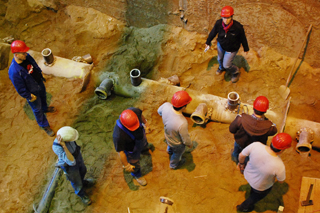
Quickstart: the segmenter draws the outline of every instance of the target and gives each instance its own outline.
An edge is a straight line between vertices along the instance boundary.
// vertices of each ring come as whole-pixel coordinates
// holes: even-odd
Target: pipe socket
[[[298,142],[298,143],[296,146],[296,150],[299,154],[302,153],[309,153],[312,148],[312,145],[314,137],[314,133],[311,129],[307,128],[302,128],[304,129],[300,129],[296,134],[296,138]]]
[[[208,109],[207,105],[204,103],[200,103],[196,109],[195,112],[192,113],[190,118],[191,118],[192,121],[197,124],[204,124],[208,119],[207,117]]]
[[[227,108],[231,111],[235,110],[236,109],[237,109],[240,104],[240,97],[238,93],[234,92],[230,92],[228,95],[228,97]]]
[[[111,79],[107,78],[105,79],[101,82],[100,86],[95,89],[95,93],[98,97],[99,98],[104,100],[108,98],[107,97],[111,95],[111,91],[113,87],[113,81]]]
[[[52,53],[51,49],[47,48],[45,48],[41,53],[45,61],[45,64],[48,65],[52,64],[54,60],[54,57]]]
[[[132,69],[130,72],[131,84],[134,86],[138,86],[140,85],[142,81],[141,77],[141,73],[139,69]]]

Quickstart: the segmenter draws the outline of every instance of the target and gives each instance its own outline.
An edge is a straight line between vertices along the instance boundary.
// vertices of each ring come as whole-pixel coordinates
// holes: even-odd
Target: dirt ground
[[[91,82],[83,93],[78,93],[81,82],[77,79],[69,79],[47,76],[46,86],[50,103],[57,108],[57,112],[46,116],[55,132],[62,126],[69,125],[75,127],[80,133],[79,143],[82,148],[83,157],[88,169],[87,177],[97,178],[97,184],[87,192],[93,200],[92,206],[85,207],[74,193],[70,184],[62,175],[50,208],[50,212],[92,212],[96,213],[109,212],[115,213],[128,212],[128,207],[131,213],[161,213],[160,195],[174,199],[174,204],[168,212],[183,213],[216,213],[236,212],[236,206],[244,200],[249,189],[246,181],[230,158],[230,152],[233,147],[233,136],[228,130],[229,125],[211,121],[204,126],[194,125],[188,116],[189,130],[195,148],[185,153],[186,165],[175,171],[169,170],[169,159],[164,141],[164,133],[161,118],[156,112],[161,103],[171,100],[162,89],[147,91],[137,98],[124,98],[114,94],[107,100],[100,100],[93,93],[101,73],[115,71],[123,77],[123,83],[129,83],[129,66],[138,66],[148,78],[158,80],[162,77],[167,78],[175,74],[180,78],[181,86],[226,98],[229,92],[236,91],[243,102],[251,104],[257,96],[264,95],[268,97],[271,109],[276,110],[283,102],[278,92],[279,86],[284,84],[294,60],[267,46],[252,50],[246,55],[240,50],[237,63],[241,68],[240,81],[234,84],[222,75],[214,75],[217,68],[214,58],[217,54],[214,47],[205,54],[203,50],[206,36],[188,32],[178,27],[158,26],[148,29],[131,29],[127,31],[127,40],[116,50],[112,43],[107,45],[112,56],[101,51],[92,73]],[[33,204],[37,205],[53,172],[56,159],[51,147],[54,138],[50,138],[40,129],[30,113],[24,99],[18,95],[7,76],[7,69],[0,71],[0,118],[2,122],[0,126],[0,189],[1,195],[0,212],[32,212]],[[149,184],[143,188],[128,174],[124,173],[118,156],[114,149],[112,141],[112,133],[115,121],[123,110],[131,106],[140,107],[150,126],[150,131],[147,135],[148,141],[154,145],[154,149],[147,155],[142,156],[142,171]],[[286,212],[293,213],[298,211],[301,181],[303,176],[319,178],[320,153],[312,150],[310,157],[302,157],[295,150],[296,141],[293,146],[281,155],[286,167],[287,177],[284,184],[276,184],[269,196],[256,205],[255,212],[275,212],[279,205],[284,205]],[[288,116],[319,122],[320,96],[318,89],[320,69],[314,69],[303,61],[290,87],[292,100]],[[147,37],[150,32],[160,37]],[[151,50],[143,45],[153,45]],[[156,55],[151,55],[151,51],[157,51]]]

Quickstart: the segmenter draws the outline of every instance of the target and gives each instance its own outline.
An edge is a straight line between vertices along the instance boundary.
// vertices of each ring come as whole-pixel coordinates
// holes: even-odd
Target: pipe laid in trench
[[[212,108],[212,114],[209,119],[210,120],[225,123],[231,123],[237,115],[234,111],[226,110],[228,99],[219,97],[211,94],[203,94],[200,92],[193,90],[162,83],[155,81],[143,78],[141,84],[138,86],[133,86],[129,84],[124,85],[120,83],[120,79],[116,73],[108,73],[107,77],[113,80],[114,84],[114,91],[116,95],[127,97],[138,97],[145,92],[149,92],[153,91],[156,93],[166,94],[168,103],[174,93],[181,90],[186,90],[193,99],[191,103],[187,107],[184,112],[185,113],[191,115],[195,112],[200,103],[205,103],[210,108]],[[284,104],[284,108],[279,110],[280,112],[276,112],[269,109],[265,115],[278,127],[279,133],[284,131],[292,136],[295,136],[297,131],[303,128],[311,128],[314,132],[314,141],[311,147],[316,150],[320,150],[320,123],[292,117],[287,117],[287,112],[289,109],[290,103],[290,99]],[[245,103],[240,103],[240,114],[244,111],[249,114],[253,114],[253,106]],[[285,111],[285,113],[281,112],[281,111]]]
[[[224,123],[230,123],[234,120],[237,115],[237,112],[241,113],[244,112],[251,114],[253,113],[253,106],[248,104],[242,103],[239,104],[239,110],[234,111],[228,110],[228,99],[217,96],[210,94],[204,94],[198,91],[184,88],[162,83],[155,81],[143,78],[141,83],[139,86],[135,86],[128,84],[121,84],[119,76],[115,73],[111,72],[105,75],[105,76],[114,82],[113,89],[116,95],[127,97],[138,97],[145,92],[157,91],[156,93],[166,94],[168,98],[166,100],[170,102],[172,95],[176,92],[182,90],[186,90],[192,98],[192,101],[187,107],[184,111],[184,113],[191,115],[196,109],[200,103],[205,103],[208,107],[212,109],[212,113],[209,120],[216,121]],[[277,113],[269,109],[266,114],[267,117],[278,126],[281,124],[283,116],[281,113]]]

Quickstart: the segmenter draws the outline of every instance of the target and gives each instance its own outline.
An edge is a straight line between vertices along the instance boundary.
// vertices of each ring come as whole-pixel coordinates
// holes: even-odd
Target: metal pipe
[[[45,48],[41,53],[47,65],[49,65],[53,63],[54,59],[54,57],[52,53],[51,49],[47,48]]]
[[[51,202],[55,192],[55,189],[60,178],[62,174],[62,170],[59,168],[55,168],[53,175],[41,200],[37,208],[36,208],[34,203],[33,205],[34,211],[37,213],[47,213],[49,209]]]

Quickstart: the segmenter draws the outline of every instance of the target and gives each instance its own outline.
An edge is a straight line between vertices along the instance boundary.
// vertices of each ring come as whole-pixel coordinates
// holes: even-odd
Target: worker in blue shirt
[[[45,114],[51,112],[55,112],[55,107],[48,107],[46,101],[46,90],[45,86],[43,82],[45,80],[42,75],[42,71],[39,67],[35,61],[27,52],[30,48],[29,49],[23,41],[17,40],[11,44],[11,50],[14,55],[13,59],[8,71],[9,77],[11,81],[19,95],[26,99],[30,106],[35,116],[37,122],[40,127],[51,137],[55,135],[49,124]]]

